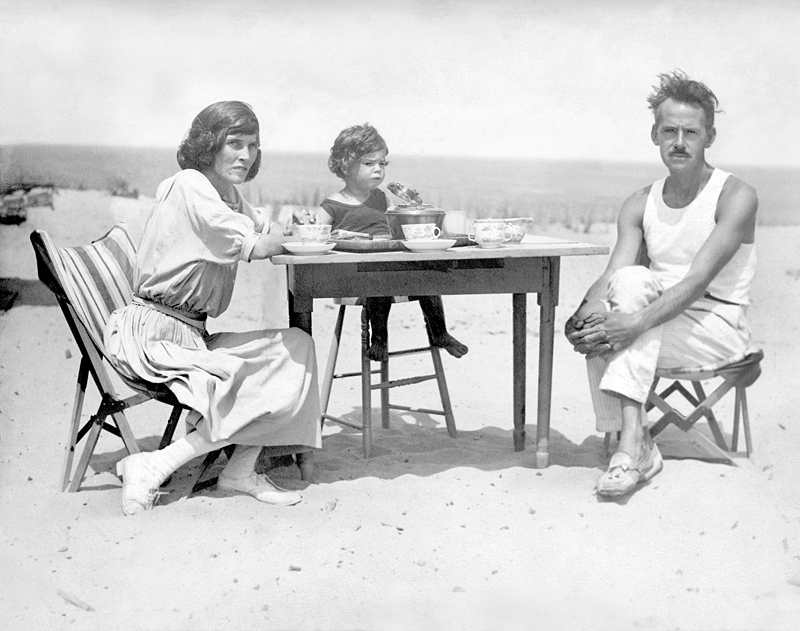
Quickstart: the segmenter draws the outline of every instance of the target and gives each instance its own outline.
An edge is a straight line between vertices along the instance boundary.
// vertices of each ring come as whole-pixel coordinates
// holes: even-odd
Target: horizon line
[[[532,156],[459,155],[451,154],[439,154],[399,153],[392,154],[417,159],[442,159],[499,161],[508,160],[532,162],[567,163],[599,163],[644,166],[664,166],[660,160],[621,160],[586,157],[562,158],[548,158]],[[163,151],[177,149],[172,147],[153,145],[92,144],[56,142],[0,142],[0,149],[18,147],[59,147],[90,148],[134,150],[151,150]],[[727,165],[748,168],[779,169],[795,170],[800,169],[800,164],[759,164],[731,161],[721,161]],[[315,156],[326,155],[328,151],[296,150],[262,150],[263,155],[302,155]]]

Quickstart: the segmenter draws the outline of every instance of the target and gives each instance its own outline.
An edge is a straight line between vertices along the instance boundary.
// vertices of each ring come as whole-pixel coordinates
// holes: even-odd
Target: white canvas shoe
[[[122,500],[122,509],[124,514],[129,516],[146,510],[150,510],[164,492],[158,491],[165,478],[151,462],[154,455],[147,452],[129,455],[116,464],[117,475],[123,479]]]
[[[303,499],[299,493],[283,489],[278,486],[265,474],[252,473],[249,477],[240,479],[232,478],[220,473],[217,483],[217,488],[222,491],[236,492],[248,494],[265,503],[286,506],[297,504]]]

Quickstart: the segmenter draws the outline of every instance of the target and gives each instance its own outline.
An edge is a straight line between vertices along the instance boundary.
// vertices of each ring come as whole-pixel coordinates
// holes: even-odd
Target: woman
[[[211,104],[197,115],[177,154],[181,171],[160,185],[138,249],[133,303],[111,315],[105,335],[106,351],[117,369],[128,376],[167,385],[182,404],[191,408],[186,424],[196,429],[160,451],[130,455],[117,464],[117,473],[123,478],[122,511],[127,515],[150,509],[164,480],[188,460],[234,443],[235,451],[218,479],[218,489],[246,493],[265,503],[291,505],[301,501],[300,494],[279,488],[266,475],[255,473],[255,464],[262,447],[270,457],[296,453],[304,481],[313,475],[313,449],[321,447],[320,416],[315,350],[311,337],[298,329],[267,330],[244,333],[208,333],[205,328],[206,317],[218,317],[229,305],[239,262],[268,258],[282,252],[283,230],[281,224],[266,225],[264,217],[240,196],[236,186],[252,179],[260,168],[259,123],[251,108],[242,102],[228,101]]]

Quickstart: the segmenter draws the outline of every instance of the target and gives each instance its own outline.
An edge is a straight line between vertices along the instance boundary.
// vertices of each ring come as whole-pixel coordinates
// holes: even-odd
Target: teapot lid
[[[410,213],[414,212],[419,213],[432,213],[446,212],[432,204],[399,204],[394,206],[389,207],[386,212],[389,213]]]

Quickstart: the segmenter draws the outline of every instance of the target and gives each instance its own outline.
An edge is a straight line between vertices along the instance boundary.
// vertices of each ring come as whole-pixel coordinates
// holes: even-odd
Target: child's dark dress
[[[338,229],[369,234],[373,236],[391,236],[385,214],[388,207],[388,203],[385,193],[375,188],[364,203],[357,205],[349,205],[326,198],[321,204],[322,209],[332,217],[332,230]],[[371,345],[367,352],[368,357],[376,361],[388,358],[387,340],[388,336],[387,322],[392,302],[391,297],[373,297],[366,299],[366,307],[371,325]],[[418,298],[434,344],[446,348],[452,344],[450,340],[464,348],[457,356],[466,352],[466,348],[447,333],[442,301],[440,296],[422,296]]]
[[[349,205],[329,199],[322,201],[321,206],[332,218],[332,230],[338,229],[369,234],[373,236],[391,236],[385,214],[388,207],[388,203],[385,193],[378,189],[371,191],[369,198],[363,203],[358,205]]]

